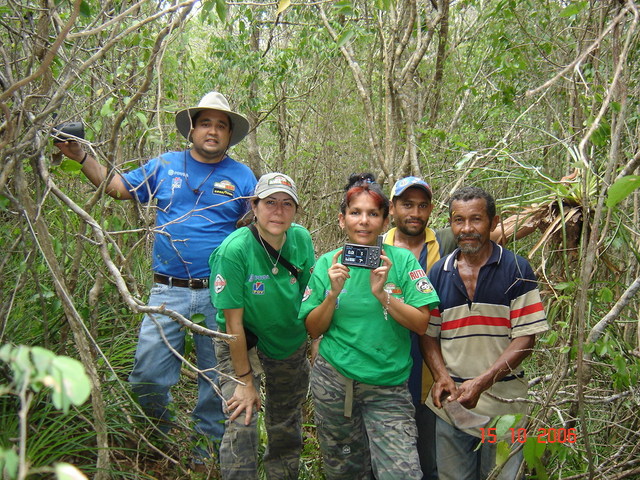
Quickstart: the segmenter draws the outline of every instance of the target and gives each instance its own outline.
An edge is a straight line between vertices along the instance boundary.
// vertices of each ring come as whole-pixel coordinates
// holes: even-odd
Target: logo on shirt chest
[[[215,194],[221,195],[233,198],[236,187],[229,180],[224,180],[219,182],[215,182],[213,192]]]
[[[265,284],[262,282],[258,281],[253,284],[252,289],[252,294],[255,295],[264,295],[265,291]]]
[[[393,283],[389,282],[384,285],[384,291],[390,294],[395,295],[402,295],[402,290],[400,287]]]

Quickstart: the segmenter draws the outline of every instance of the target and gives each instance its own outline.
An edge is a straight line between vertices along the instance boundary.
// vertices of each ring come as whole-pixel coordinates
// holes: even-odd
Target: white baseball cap
[[[272,194],[280,192],[285,193],[291,196],[297,205],[299,205],[296,186],[292,179],[283,173],[273,172],[261,176],[255,188],[255,195],[262,200]]]

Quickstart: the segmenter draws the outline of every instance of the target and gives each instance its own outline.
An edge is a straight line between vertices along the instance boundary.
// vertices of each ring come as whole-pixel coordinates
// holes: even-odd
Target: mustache
[[[462,241],[460,240],[470,239],[479,240],[481,237],[481,235],[476,233],[474,234],[460,234],[456,236],[456,241]]]

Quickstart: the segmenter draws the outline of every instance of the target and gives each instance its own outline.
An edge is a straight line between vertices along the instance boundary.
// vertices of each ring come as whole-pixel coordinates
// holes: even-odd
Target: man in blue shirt
[[[249,131],[249,123],[245,117],[231,110],[227,99],[219,92],[210,92],[203,97],[198,105],[176,113],[176,128],[191,144],[191,149],[179,152],[167,152],[131,172],[123,174],[115,173],[104,191],[115,199],[130,199],[145,203],[156,200],[156,221],[152,265],[154,281],[148,306],[164,306],[189,318],[196,314],[204,314],[206,328],[217,331],[216,312],[210,301],[208,283],[210,274],[208,256],[235,228],[236,223],[248,209],[246,198],[252,195],[257,180],[248,167],[233,160],[227,154],[228,148],[240,142]],[[142,322],[133,370],[129,379],[142,407],[148,416],[159,421],[159,429],[166,433],[170,430],[172,416],[168,408],[171,398],[170,387],[178,382],[185,339],[185,330],[167,315],[146,314]],[[203,435],[210,444],[208,448],[197,447],[194,452],[196,463],[201,463],[220,442],[224,429],[224,420],[221,401],[214,390],[216,360],[212,338],[194,333],[194,343],[197,357],[198,377],[198,401],[192,415],[197,433]],[[108,176],[108,170],[75,141],[55,143],[63,154],[81,164],[83,173],[95,186],[100,186]]]

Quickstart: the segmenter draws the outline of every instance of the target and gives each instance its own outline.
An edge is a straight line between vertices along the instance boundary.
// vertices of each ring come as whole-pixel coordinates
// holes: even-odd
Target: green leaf
[[[560,291],[575,287],[575,283],[573,282],[560,282],[554,285],[554,287],[555,289]]]
[[[277,15],[281,14],[283,12],[291,5],[291,1],[289,0],[279,0],[278,4]]]
[[[5,344],[0,347],[0,360],[6,363],[9,363],[13,349],[13,347],[9,344]]]
[[[191,353],[194,349],[194,340],[192,335],[185,335],[184,358],[188,358],[189,357]]]
[[[629,195],[636,189],[640,188],[640,176],[634,175],[630,175],[621,178],[617,181],[608,189],[606,205],[610,208],[615,206]]]
[[[356,33],[352,30],[348,30],[344,32],[343,32],[338,39],[337,43],[337,47],[340,48],[352,38],[355,34]]]
[[[614,365],[618,373],[626,374],[627,372],[627,365],[625,360],[623,356],[621,355],[617,355],[614,360]]]
[[[496,423],[496,434],[499,438],[506,435],[510,428],[512,428],[516,425],[518,420],[515,415],[504,415],[499,417]]]
[[[70,159],[69,158],[65,158],[61,161],[60,165],[60,169],[65,172],[70,173],[77,173],[81,171],[83,166],[78,162]]]
[[[579,13],[587,6],[588,2],[586,1],[579,1],[581,2],[576,2],[569,5],[562,10],[559,15],[561,17],[568,17],[577,15]]]
[[[509,456],[510,450],[510,446],[508,442],[501,440],[496,446],[496,466],[500,466],[504,464],[507,460]]]
[[[351,1],[347,0],[344,0],[334,3],[333,6],[336,15],[340,15],[349,16],[354,15],[354,10]]]
[[[90,392],[90,382],[85,372],[82,364],[78,361],[69,357],[62,356],[58,356],[53,359],[51,370],[51,375],[54,380],[52,397],[52,401],[56,407],[67,413],[70,404],[79,405],[83,403],[88,399]]]
[[[52,362],[55,357],[54,353],[41,347],[33,347],[31,351],[31,355],[33,364],[34,365],[39,376],[43,376],[49,373]]]
[[[16,375],[16,379],[21,383],[26,373],[31,373],[32,366],[30,361],[29,354],[29,348],[25,346],[18,346],[14,351],[12,357],[12,369]],[[28,378],[23,380],[28,381]]]
[[[594,145],[599,146],[605,146],[609,140],[611,132],[610,126],[606,121],[602,121],[600,125],[594,131],[592,135],[591,139]]]
[[[89,4],[89,3],[83,0],[80,4],[79,10],[80,16],[87,18],[91,18],[91,8]]]
[[[55,466],[55,471],[57,480],[87,480],[87,477],[79,470],[74,466],[70,464],[66,463],[57,463]]]
[[[537,460],[539,462],[546,449],[546,443],[538,442],[538,437],[533,435],[528,437],[524,445],[523,450],[523,454],[525,461],[530,468],[534,468]]]
[[[558,332],[554,330],[552,330],[548,332],[546,336],[542,337],[540,341],[549,345],[554,345],[556,342],[558,338]]]
[[[606,287],[603,287],[599,292],[599,297],[600,301],[605,303],[609,303],[613,301],[613,294],[612,290]]]
[[[200,313],[196,313],[198,314],[194,314],[191,318],[191,321],[196,324],[203,326],[206,326],[205,322],[206,318],[204,314]]]
[[[115,99],[114,97],[109,97],[102,107],[100,112],[100,116],[107,117],[112,115],[114,111],[113,106]]]
[[[136,112],[135,115],[145,128],[147,128],[147,117],[141,112]]]
[[[456,163],[454,168],[458,170],[463,168],[465,164],[466,164],[470,161],[476,156],[477,152],[478,151],[472,151],[467,153],[457,162]]]
[[[221,21],[225,22],[226,20],[227,12],[227,8],[226,1],[224,0],[216,0],[216,12]]]
[[[5,210],[8,208],[10,201],[6,196],[0,195],[0,210]]]
[[[17,478],[17,475],[19,463],[19,458],[17,453],[12,449],[4,449],[0,448],[0,474],[2,474],[2,478],[12,479]]]

